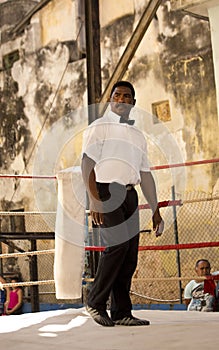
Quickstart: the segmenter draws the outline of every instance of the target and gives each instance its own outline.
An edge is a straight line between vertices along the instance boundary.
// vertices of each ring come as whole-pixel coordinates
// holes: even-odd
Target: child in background
[[[5,308],[6,315],[17,315],[22,314],[23,298],[23,291],[21,287],[17,286],[16,287],[12,287],[9,294],[9,300],[6,304],[6,310]],[[15,283],[19,282],[18,278],[14,277],[15,278],[11,279],[11,283]]]

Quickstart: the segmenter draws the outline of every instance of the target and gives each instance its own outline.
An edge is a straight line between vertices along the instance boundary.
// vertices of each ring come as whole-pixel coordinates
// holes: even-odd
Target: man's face
[[[200,261],[198,265],[195,270],[198,276],[205,276],[210,275],[210,272],[211,268],[209,263],[204,261]]]
[[[135,105],[135,100],[132,95],[130,88],[125,86],[119,86],[117,87],[116,87],[111,96],[110,100],[111,110],[115,113],[127,119],[128,119],[131,108]]]

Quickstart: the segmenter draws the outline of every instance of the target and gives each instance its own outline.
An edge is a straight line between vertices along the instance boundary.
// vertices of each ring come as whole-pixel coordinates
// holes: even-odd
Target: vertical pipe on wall
[[[89,124],[97,118],[98,116],[95,104],[99,102],[101,95],[101,74],[100,51],[100,34],[99,11],[99,0],[84,0],[85,10],[85,22],[86,44],[86,52],[87,74],[87,82],[88,104],[89,105],[88,112],[88,120]]]

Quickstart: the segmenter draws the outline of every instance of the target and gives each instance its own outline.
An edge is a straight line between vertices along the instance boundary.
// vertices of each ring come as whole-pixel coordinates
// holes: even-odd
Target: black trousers
[[[100,197],[103,203],[104,213],[104,223],[100,230],[101,236],[103,243],[106,247],[100,258],[95,279],[88,297],[88,305],[99,310],[106,310],[106,304],[111,294],[111,316],[113,320],[121,319],[126,316],[130,316],[132,307],[131,301],[129,293],[131,285],[131,280],[137,265],[139,237],[139,223],[138,200],[138,196],[135,189],[127,190],[125,186],[122,186],[116,183],[109,184],[97,184]]]

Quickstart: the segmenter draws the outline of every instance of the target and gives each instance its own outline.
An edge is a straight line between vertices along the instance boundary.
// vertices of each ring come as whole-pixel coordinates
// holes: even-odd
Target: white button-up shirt
[[[103,117],[96,120],[85,130],[83,137],[83,146],[82,153],[84,153],[96,163],[95,169],[96,179],[97,182],[106,183],[117,182],[124,185],[131,184],[135,185],[140,183],[140,171],[150,171],[147,155],[147,144],[144,136],[142,132],[134,126],[124,123],[120,123],[120,116],[110,111],[103,116]]]

